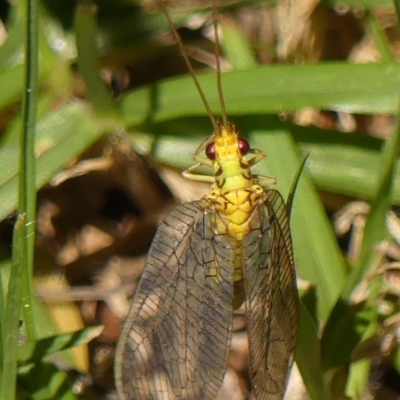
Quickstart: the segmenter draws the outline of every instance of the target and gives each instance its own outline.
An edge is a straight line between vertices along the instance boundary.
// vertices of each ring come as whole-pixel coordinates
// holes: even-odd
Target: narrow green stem
[[[0,385],[0,399],[14,400],[16,393],[17,363],[17,355],[20,321],[22,312],[28,337],[32,340],[36,338],[32,308],[32,281],[36,206],[35,173],[35,156],[34,152],[37,102],[38,58],[38,7],[37,0],[27,0],[26,5],[27,26],[25,60],[25,89],[23,105],[23,126],[20,143],[19,188],[19,197],[17,221],[14,229],[13,244],[12,267],[8,286],[4,324],[4,344],[2,358],[3,368]]]
[[[26,216],[25,225],[25,235],[24,246],[21,250],[24,257],[24,269],[22,278],[23,284],[22,286],[23,294],[22,302],[24,319],[28,336],[31,340],[36,337],[34,325],[34,321],[32,309],[32,284],[35,228],[36,214],[36,178],[35,155],[35,136],[37,112],[38,64],[38,56],[39,52],[38,41],[38,19],[39,17],[37,0],[27,0],[27,24],[26,51],[25,90],[23,108],[23,131],[21,135],[20,147],[21,151],[20,160],[19,198],[18,213]]]
[[[382,61],[387,63],[396,61],[394,56],[388,39],[385,33],[379,25],[377,19],[373,13],[370,9],[366,14],[367,27],[378,48],[382,58]]]

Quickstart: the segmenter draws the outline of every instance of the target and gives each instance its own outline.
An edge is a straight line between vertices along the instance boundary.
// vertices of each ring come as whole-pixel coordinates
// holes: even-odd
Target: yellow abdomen
[[[215,188],[207,198],[210,207],[214,210],[216,219],[215,222],[215,234],[228,234],[234,241],[235,250],[234,271],[234,294],[233,305],[235,309],[241,306],[244,299],[244,290],[243,283],[244,279],[243,272],[243,238],[250,232],[250,220],[254,210],[260,203],[265,201],[265,193],[259,185],[252,185],[247,188],[225,191],[219,190]]]

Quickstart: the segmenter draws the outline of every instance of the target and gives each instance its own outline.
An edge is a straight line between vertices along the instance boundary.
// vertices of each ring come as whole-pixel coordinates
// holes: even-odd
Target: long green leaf
[[[8,285],[6,306],[4,316],[4,321],[2,321],[3,329],[2,356],[2,373],[0,377],[0,400],[7,399],[13,400],[15,397],[17,370],[17,352],[22,300],[22,286],[20,283],[20,278],[24,273],[25,266],[23,262],[25,255],[23,255],[26,228],[26,220],[24,215],[20,215],[17,220],[14,228],[13,251],[13,261],[10,275]]]
[[[305,170],[300,181],[293,206],[291,224],[295,255],[295,261],[301,276],[314,284],[317,290],[318,306],[319,315],[322,321],[326,320],[343,287],[345,279],[346,267],[331,227],[316,191]],[[277,187],[286,199],[292,183],[300,164],[297,150],[289,133],[277,118],[261,118],[258,126],[247,127],[243,124],[239,125],[252,130],[250,140],[253,146],[266,152],[267,158],[264,163],[267,171],[266,175],[275,177],[278,181]],[[265,128],[261,130],[262,123]]]
[[[94,338],[98,336],[102,332],[103,328],[102,326],[95,326],[87,328],[74,332],[61,334],[49,337],[43,338],[37,341],[29,341],[23,344],[18,350],[18,358],[19,362],[38,362],[47,356],[87,343]]]
[[[300,302],[300,316],[299,339],[296,354],[296,362],[301,374],[309,395],[312,400],[328,400],[329,398],[323,379],[323,373],[320,361],[320,342],[318,336],[318,328],[315,322],[304,305]]]
[[[396,63],[380,64],[363,64],[328,63],[315,65],[277,65],[260,67],[224,73],[223,84],[228,113],[231,117],[237,115],[274,113],[293,110],[305,107],[313,107],[359,113],[393,113],[397,111],[397,96],[392,87],[400,84],[400,65]],[[204,115],[204,108],[189,76],[164,81],[153,86],[135,90],[123,96],[120,101],[121,109],[126,126],[134,126],[148,121],[159,122],[184,116]],[[199,79],[214,112],[219,113],[219,103],[215,85],[215,73],[199,74]]]
[[[36,336],[36,327],[32,312],[32,288],[34,247],[36,220],[36,181],[35,139],[36,133],[38,90],[39,55],[38,46],[38,27],[39,23],[38,0],[27,0],[27,19],[25,61],[25,91],[23,105],[23,130],[21,131],[20,146],[21,151],[19,157],[19,189],[18,212],[19,216],[24,216],[25,222],[25,231],[20,231],[24,236],[23,247],[21,250],[21,261],[24,266],[21,282],[22,282],[23,297],[22,303],[25,327],[29,338],[33,340]]]
[[[97,6],[89,3],[82,3],[76,8],[75,19],[75,24],[76,42],[78,54],[78,63],[79,69],[85,81],[88,91],[88,96],[97,118],[101,119],[103,124],[110,124],[110,129],[115,129],[117,122],[117,111],[115,107],[115,103],[111,95],[110,90],[101,78],[101,71],[97,43]]]

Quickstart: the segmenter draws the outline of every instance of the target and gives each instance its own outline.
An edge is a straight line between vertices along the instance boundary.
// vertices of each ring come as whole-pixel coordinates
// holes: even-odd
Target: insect
[[[187,179],[212,183],[210,193],[202,199],[180,205],[166,217],[158,229],[149,252],[146,265],[117,348],[116,381],[120,398],[126,400],[195,400],[216,399],[227,368],[232,329],[233,310],[245,303],[250,351],[250,370],[254,397],[259,400],[277,400],[283,398],[289,370],[293,361],[298,329],[298,299],[292,245],[286,205],[279,192],[267,187],[276,181],[272,178],[253,175],[250,169],[266,156],[263,152],[251,148],[248,142],[239,136],[234,126],[227,121],[221,87],[220,70],[218,66],[217,76],[223,120],[219,121],[212,115],[196,76],[192,75],[214,126],[214,132],[197,150],[194,156],[196,164],[183,173]],[[212,177],[196,173],[200,166],[212,167]],[[158,1],[171,25],[170,17],[163,3]],[[178,34],[173,30],[182,51],[183,47]],[[216,21],[214,17],[214,30],[218,47]]]

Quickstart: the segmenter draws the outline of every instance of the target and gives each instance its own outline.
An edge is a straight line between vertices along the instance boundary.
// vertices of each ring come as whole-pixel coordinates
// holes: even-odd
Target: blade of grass
[[[23,296],[22,303],[25,325],[28,336],[32,341],[36,336],[34,318],[32,312],[32,291],[33,261],[36,213],[36,189],[35,184],[36,172],[35,149],[35,140],[37,109],[38,71],[39,60],[38,59],[38,20],[39,16],[37,0],[27,0],[27,20],[26,41],[25,64],[26,68],[25,75],[25,92],[23,106],[23,130],[21,133],[21,143],[19,186],[19,197],[18,212],[19,216],[24,216],[25,220],[25,232],[22,228],[20,233],[24,235],[24,240],[20,242],[23,246],[22,248],[21,261],[24,266],[22,277],[22,284]]]
[[[318,314],[322,321],[326,320],[343,287],[346,274],[346,266],[320,200],[313,185],[308,176],[305,170],[299,183],[293,208],[291,224],[295,255],[295,261],[301,276],[313,283],[317,288],[318,308]],[[238,125],[251,130],[250,140],[254,147],[267,152],[267,158],[264,163],[267,173],[263,175],[276,177],[278,181],[277,188],[286,199],[294,177],[300,165],[297,150],[289,133],[277,117],[260,118],[258,126],[264,125],[264,131],[254,125],[248,126],[242,122]]]
[[[398,98],[392,88],[400,83],[400,67],[399,63],[372,64],[326,63],[315,65],[278,65],[258,67],[224,73],[223,86],[225,99],[228,106],[230,116],[239,115],[274,113],[293,110],[305,107],[313,107],[359,113],[396,113]],[[169,79],[155,85],[130,91],[119,100],[121,111],[125,126],[135,126],[150,120],[155,123],[186,116],[204,115],[204,108],[196,92],[192,89],[192,82],[189,76]],[[199,74],[199,81],[205,92],[213,112],[219,112],[218,94],[215,89],[215,73]]]
[[[5,42],[0,48],[0,86],[2,90],[0,92],[0,108],[7,106],[20,101],[25,88],[24,72],[26,67],[24,64],[24,43],[27,30],[26,23],[26,1],[11,3],[7,23],[7,37]],[[45,84],[52,87],[52,92],[61,94],[60,90],[66,90],[65,86],[57,90],[55,86],[60,86],[60,82],[64,81],[66,72],[60,70],[60,63],[64,63],[58,58],[56,62],[56,57],[49,47],[48,38],[40,30],[41,40],[40,53],[41,63],[41,67],[38,73],[42,84],[50,75],[58,75],[50,84],[47,80]],[[68,70],[65,65],[63,69]],[[39,24],[39,31],[41,27]]]
[[[346,395],[353,399],[357,399],[362,398],[363,393],[365,392],[365,388],[367,387],[370,374],[371,366],[371,359],[367,358],[354,362],[350,366],[349,377],[346,388]],[[362,340],[366,339],[374,335],[377,332],[378,324],[376,319],[373,323],[370,324],[368,329],[365,331]]]
[[[17,220],[14,228],[13,243],[13,262],[9,279],[4,319],[3,332],[4,341],[0,343],[3,345],[2,354],[2,370],[0,386],[0,399],[7,399],[14,400],[16,391],[17,361],[17,352],[22,299],[22,286],[19,279],[26,273],[25,258],[24,249],[25,251],[25,245],[26,221],[25,215],[20,215]]]
[[[368,10],[366,13],[366,18],[367,28],[369,32],[373,38],[380,52],[382,59],[382,61],[387,62],[392,62],[396,60],[391,49],[391,46],[386,35],[384,30],[380,27],[376,17],[373,12]]]
[[[314,182],[320,189],[328,191],[366,199],[371,199],[377,188],[377,181],[372,178],[377,170],[379,159],[379,154],[383,141],[371,137],[366,134],[352,134],[331,130],[325,130],[313,126],[303,127],[288,123],[288,128],[292,132],[294,139],[298,142],[303,155],[309,154],[309,160],[308,165]],[[398,164],[397,169],[398,176],[400,180],[400,170]],[[400,191],[397,191],[397,197],[400,202]]]
[[[1,321],[5,321],[5,314],[6,305],[5,292],[3,289],[4,282],[3,281],[3,271],[1,270],[3,266],[1,262],[0,263],[0,319]],[[2,378],[3,374],[4,362],[4,353],[3,348],[5,341],[5,335],[6,333],[4,329],[4,323],[0,325],[0,384],[3,384]],[[1,395],[1,389],[0,392],[0,398],[2,398]]]
[[[233,20],[224,17],[221,22],[221,26],[223,35],[222,46],[224,55],[231,64],[233,69],[237,70],[256,67],[258,64],[253,52],[246,39],[243,34],[243,31],[237,27]]]
[[[394,359],[393,362],[394,367],[398,373],[399,371],[400,373],[400,348],[397,348],[395,351]]]
[[[290,219],[293,206],[294,199],[299,181],[307,160],[308,156],[306,156],[300,165],[298,170],[293,180],[292,185],[290,189],[286,203],[287,211],[289,219]]]
[[[104,124],[105,128],[111,130],[115,129],[118,119],[118,115],[113,98],[111,97],[110,90],[101,78],[101,71],[96,39],[97,39],[97,5],[87,3],[83,3],[77,6],[75,17],[75,30],[78,55],[78,65],[87,87],[90,101],[97,118],[99,118],[101,124]]]
[[[69,349],[87,343],[91,340],[100,335],[104,328],[103,326],[93,326],[74,332],[61,334],[43,338],[37,341],[24,343],[18,350],[18,360],[21,362],[37,362],[43,358],[61,351]]]
[[[318,336],[318,329],[312,317],[301,301],[300,303],[300,320],[298,345],[296,351],[296,362],[303,379],[305,385],[307,389],[308,393],[312,400],[319,400],[323,399],[328,400],[329,396],[324,385],[322,370],[320,362],[320,342]]]
[[[23,128],[21,132],[20,154],[19,198],[17,223],[15,227],[13,241],[13,263],[8,286],[5,327],[6,335],[5,346],[3,350],[3,357],[2,394],[1,399],[15,399],[17,367],[17,353],[19,324],[21,309],[22,308],[27,335],[32,340],[36,339],[35,324],[32,312],[32,284],[36,205],[35,174],[35,159],[34,152],[37,103],[38,62],[38,7],[37,0],[27,0],[26,5],[27,10],[25,52],[25,92],[23,106]]]

